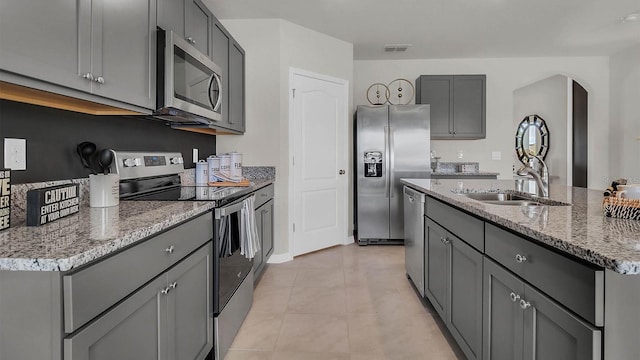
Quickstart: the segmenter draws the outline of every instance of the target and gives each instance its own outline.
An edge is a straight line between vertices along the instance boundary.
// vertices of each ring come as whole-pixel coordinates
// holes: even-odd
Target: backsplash
[[[440,162],[438,168],[435,172],[444,173],[453,173],[462,172],[461,168],[463,164],[471,166],[471,170],[466,171],[464,172],[475,173],[479,172],[479,162]]]

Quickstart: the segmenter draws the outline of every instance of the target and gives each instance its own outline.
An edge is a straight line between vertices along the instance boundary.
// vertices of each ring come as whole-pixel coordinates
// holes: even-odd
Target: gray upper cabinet
[[[416,81],[416,104],[431,104],[431,139],[481,139],[486,137],[486,75],[421,75]]]
[[[0,17],[0,32],[12,36],[3,36],[0,45],[0,69],[39,81],[89,93],[148,109],[155,109],[155,56],[156,0],[146,0],[120,3],[104,0],[78,1],[65,0],[43,1],[20,1],[2,0],[2,13]],[[33,87],[39,87],[36,82]]]
[[[158,26],[165,30],[170,30],[182,37],[204,54],[211,57],[212,53],[211,44],[211,37],[212,15],[204,4],[197,0],[158,0]]]
[[[601,359],[601,331],[573,315],[555,302],[490,260],[485,259],[484,280],[485,297],[484,302],[485,329],[484,338],[484,360],[515,359],[565,360],[570,359]]]
[[[91,83],[81,77],[81,68],[88,68],[90,58],[87,47],[90,42],[90,7],[84,2],[73,0],[52,0],[48,1],[28,0],[22,1],[0,0],[0,34],[3,34],[0,43],[0,69],[32,78],[87,92],[91,91]],[[82,50],[88,56],[82,57],[77,56]]]
[[[245,131],[245,83],[245,52],[234,39],[229,48],[229,91],[227,92],[229,96],[229,111],[228,122],[231,129],[241,132]]]
[[[229,128],[228,118],[229,120],[229,78],[229,53],[230,39],[231,37],[219,21],[214,16],[212,27],[212,47],[213,51],[212,58],[213,62],[219,66],[222,70],[222,75],[221,79],[223,92],[222,103],[221,101],[222,126]]]
[[[105,0],[92,0],[91,5],[92,14],[91,69],[82,73],[90,72],[93,77],[92,92],[97,95],[140,106],[150,109],[154,109],[156,104],[156,60],[155,56],[156,40],[156,0],[148,0],[130,1],[122,3]]]

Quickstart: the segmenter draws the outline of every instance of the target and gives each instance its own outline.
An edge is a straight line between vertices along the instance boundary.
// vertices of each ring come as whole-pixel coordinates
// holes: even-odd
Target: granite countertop
[[[441,171],[437,171],[432,173],[432,176],[445,176],[449,175],[462,176],[499,176],[500,174],[501,173],[493,172],[484,172],[480,171],[476,172],[459,172]]]
[[[558,201],[572,204],[572,206],[511,206],[486,204],[455,193],[451,191],[514,190],[515,180],[450,180],[402,179],[401,181],[427,194],[482,218],[548,245],[562,252],[578,257],[598,266],[623,274],[640,274],[640,221],[604,217],[602,210],[603,191],[551,184],[549,198]]]
[[[118,206],[107,208],[90,208],[85,200],[78,213],[39,227],[27,227],[24,222],[12,223],[12,227],[0,233],[0,270],[29,271],[68,271],[113,253],[120,249],[209,211],[214,207],[214,203],[206,201],[121,201]],[[274,182],[274,178],[251,179],[251,185],[246,192],[251,192]]]

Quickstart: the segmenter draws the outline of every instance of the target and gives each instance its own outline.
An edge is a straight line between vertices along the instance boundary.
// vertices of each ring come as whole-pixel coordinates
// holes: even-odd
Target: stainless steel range
[[[120,201],[214,201],[214,239],[214,251],[212,275],[213,287],[214,348],[207,359],[223,359],[252,304],[253,298],[253,261],[240,254],[240,212],[244,200],[252,195],[250,188],[230,187],[187,186],[181,184],[180,173],[184,172],[183,159],[181,153],[149,152],[134,152],[114,151],[114,162],[111,166],[111,171],[120,174]]]

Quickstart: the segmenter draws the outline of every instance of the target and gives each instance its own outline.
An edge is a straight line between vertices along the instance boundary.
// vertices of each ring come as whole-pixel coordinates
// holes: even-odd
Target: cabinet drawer
[[[603,326],[604,284],[604,274],[603,270],[592,268],[543,247],[523,238],[487,223],[485,230],[486,254],[571,310],[597,326]]]
[[[265,203],[269,200],[274,197],[274,186],[275,185],[271,184],[269,185],[257,190],[255,193],[255,196],[254,209],[256,209]]]
[[[210,212],[147,240],[122,252],[81,270],[63,277],[64,305],[64,327],[66,333],[71,333],[88,321],[107,309],[211,239],[213,234],[213,226],[212,213]]]
[[[474,217],[452,207],[432,198],[427,197],[426,204],[426,215],[437,223],[481,252],[484,252],[484,222]]]

